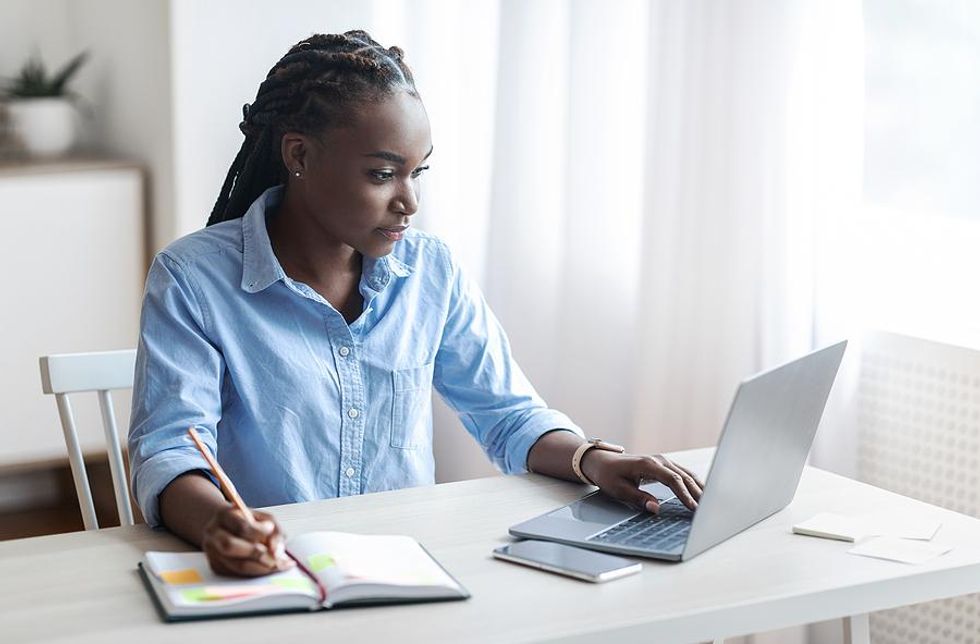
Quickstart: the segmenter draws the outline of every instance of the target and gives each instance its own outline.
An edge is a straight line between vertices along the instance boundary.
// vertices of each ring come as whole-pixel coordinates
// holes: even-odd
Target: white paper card
[[[854,518],[831,513],[821,513],[809,519],[793,526],[794,533],[810,536],[847,541],[855,541],[866,535],[865,528]]]
[[[888,536],[870,538],[848,551],[851,554],[912,564],[920,564],[946,553],[952,550],[952,546],[921,541],[904,539]]]
[[[930,541],[936,534],[942,525],[940,521],[925,519],[920,517],[898,516],[891,514],[875,514],[868,517],[866,521],[870,535],[892,536],[907,539]]]
[[[907,516],[898,516],[888,513],[878,513],[865,516],[852,517],[831,513],[821,513],[803,522],[793,526],[793,533],[846,541],[858,541],[869,536],[888,536],[928,541],[933,538],[941,526],[941,522],[932,520]]]

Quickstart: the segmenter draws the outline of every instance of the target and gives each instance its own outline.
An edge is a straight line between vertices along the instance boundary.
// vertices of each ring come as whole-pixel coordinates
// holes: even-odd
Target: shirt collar
[[[412,274],[413,269],[390,253],[382,258],[370,258],[365,256],[362,263],[362,282],[376,292],[381,292],[387,287],[393,277],[403,278]]]
[[[278,206],[282,199],[284,186],[280,185],[269,188],[258,197],[242,217],[243,249],[243,273],[241,287],[246,292],[255,293],[263,290],[286,276],[272,249],[266,225],[266,220],[269,210]],[[413,269],[391,253],[381,258],[370,258],[365,256],[362,265],[362,282],[378,293],[383,291],[394,277],[403,278],[412,274]]]
[[[242,217],[243,251],[243,272],[241,288],[246,291],[252,293],[261,291],[277,281],[284,278],[285,274],[272,249],[266,226],[267,212],[281,202],[284,186],[280,185],[269,188],[256,199]]]

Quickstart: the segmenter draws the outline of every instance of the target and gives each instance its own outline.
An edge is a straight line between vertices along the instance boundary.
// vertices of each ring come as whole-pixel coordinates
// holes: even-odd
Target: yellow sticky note
[[[180,584],[203,583],[203,578],[197,569],[190,568],[181,570],[165,571],[160,573],[161,578],[167,583],[176,585]]]
[[[334,558],[330,555],[320,553],[322,554],[315,554],[310,556],[308,560],[310,567],[315,574],[325,569],[336,565]]]

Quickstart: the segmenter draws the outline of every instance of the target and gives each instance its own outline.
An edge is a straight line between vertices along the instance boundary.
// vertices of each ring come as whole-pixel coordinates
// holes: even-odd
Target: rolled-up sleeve
[[[207,465],[186,435],[188,426],[195,426],[205,444],[216,454],[216,430],[221,411],[221,381],[224,369],[222,354],[207,337],[209,322],[206,306],[188,274],[175,259],[162,252],[155,258],[147,278],[142,308],[128,446],[131,463],[131,481],[134,495],[148,524],[153,527],[161,525],[158,497],[164,488],[179,475],[192,470],[207,469]]]
[[[447,404],[456,411],[468,432],[477,440],[496,467],[507,474],[527,472],[527,456],[532,446],[543,434],[556,429],[565,429],[584,437],[582,430],[565,414],[549,408],[535,390],[513,358],[506,334],[485,300],[479,288],[444,249],[452,284],[446,322],[435,362],[434,385]]]

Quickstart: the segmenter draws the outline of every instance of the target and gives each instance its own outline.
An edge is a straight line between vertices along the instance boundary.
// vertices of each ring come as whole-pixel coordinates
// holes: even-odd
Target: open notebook
[[[138,567],[165,620],[170,621],[250,614],[326,609],[343,606],[466,599],[470,595],[418,542],[408,536],[386,535],[361,535],[337,532],[311,532],[287,540],[287,552],[300,564],[291,570],[256,578],[221,577],[211,571],[203,552],[146,552]]]

